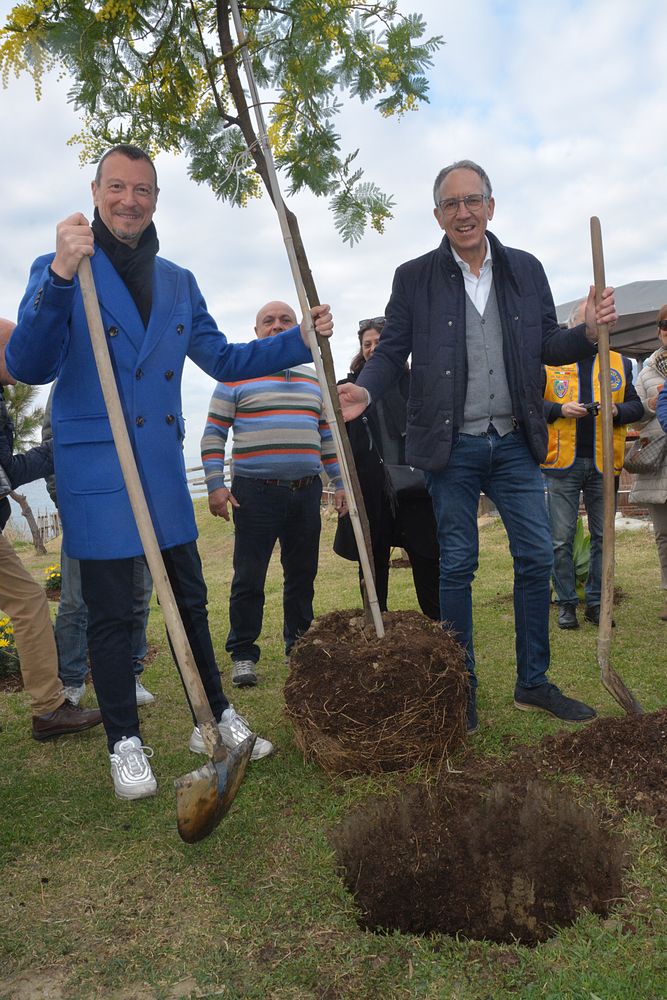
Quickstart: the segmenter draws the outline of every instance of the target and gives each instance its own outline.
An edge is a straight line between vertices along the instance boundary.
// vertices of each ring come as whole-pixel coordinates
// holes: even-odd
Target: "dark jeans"
[[[55,633],[58,652],[59,672],[63,685],[78,686],[83,683],[88,671],[87,610],[82,594],[79,561],[71,558],[62,549],[61,558],[62,590],[55,623]],[[147,629],[152,591],[152,581],[144,556],[135,557],[133,576],[133,600],[132,651],[135,677],[140,676],[144,669],[143,661],[148,651]]]
[[[132,658],[133,586],[134,558],[111,560],[80,560],[83,596],[88,609],[88,641],[93,679],[110,751],[118,740],[124,737],[140,736]],[[214,716],[218,721],[229,704],[224,694],[208,627],[207,593],[196,543],[192,542],[162,551],[165,566],[186,633]]]
[[[514,562],[514,605],[518,683],[525,687],[534,687],[545,683],[550,656],[549,633],[550,579],[553,559],[552,547],[541,473],[529,450],[521,432],[517,430],[501,437],[495,431],[479,436],[459,434],[446,467],[427,474],[427,484],[432,497],[440,545],[440,595],[442,620],[451,624],[464,648],[472,686],[476,687],[472,611],[472,582],[478,566],[479,545],[477,515],[480,492],[484,492],[495,504],[505,525]]]
[[[260,480],[235,476],[232,485],[232,493],[241,506],[233,511],[235,529],[234,570],[230,596],[230,627],[226,647],[233,660],[259,661],[260,649],[256,643],[262,628],[265,581],[269,563],[276,541],[280,541],[281,559],[284,575],[283,604],[285,649],[287,654],[298,637],[307,631],[313,619],[314,581],[317,573],[321,524],[320,505],[322,486],[319,477],[300,489],[267,484]]]

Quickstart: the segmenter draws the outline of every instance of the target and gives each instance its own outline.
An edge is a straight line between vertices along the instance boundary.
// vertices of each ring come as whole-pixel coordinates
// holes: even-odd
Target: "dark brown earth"
[[[433,785],[413,786],[397,798],[361,805],[331,836],[348,887],[361,907],[359,921],[365,927],[426,933],[436,931],[498,941],[518,940],[532,945],[574,921],[583,908],[605,915],[622,892],[624,846],[614,827],[628,809],[651,816],[658,827],[667,827],[667,708],[644,716],[600,719],[581,731],[559,733],[532,747],[520,747],[505,761],[478,758],[471,750],[453,772],[443,772]],[[594,805],[594,787],[611,793],[617,805]],[[574,775],[584,779],[585,785],[568,787],[561,779]]]
[[[415,612],[383,615],[387,634],[381,641],[365,625],[360,612],[337,612],[320,618],[295,648],[285,695],[301,749],[331,774],[399,770],[423,763],[439,766],[429,782],[409,786],[393,798],[362,803],[331,835],[344,880],[359,904],[359,923],[366,928],[418,933],[437,932],[500,941],[535,944],[575,921],[584,908],[604,916],[623,893],[623,872],[627,861],[623,839],[614,828],[628,809],[645,813],[660,827],[667,828],[667,709],[642,716],[598,719],[586,728],[559,733],[534,746],[519,746],[505,761],[478,757],[473,745],[456,762],[456,771],[441,766],[462,743],[466,684],[460,648],[447,634]],[[573,785],[563,779],[573,776],[583,780]]]
[[[410,787],[397,797],[359,806],[331,836],[347,888],[353,893],[360,909],[359,922],[364,928],[426,934],[435,932],[503,942],[519,941],[531,945],[547,939],[557,928],[573,923],[584,908],[604,916],[621,893],[624,847],[622,839],[604,823],[600,812],[579,804],[568,790],[537,781],[516,781],[508,774],[506,781],[487,785],[483,779],[467,777]]]
[[[393,612],[382,615],[386,634],[379,640],[373,627],[366,625],[361,611],[334,611],[316,620],[306,635],[295,645],[290,658],[290,672],[285,688],[286,711],[294,723],[296,741],[306,757],[317,761],[328,773],[371,773],[405,770],[420,764],[435,767],[464,742],[468,680],[461,648],[447,631],[417,612]]]
[[[637,811],[653,818],[657,826],[667,829],[667,707],[641,716],[626,715],[618,718],[600,718],[584,729],[573,732],[562,732],[546,738],[538,746],[518,748],[513,756],[511,766],[545,774],[570,774],[577,775],[611,792],[622,809]]]

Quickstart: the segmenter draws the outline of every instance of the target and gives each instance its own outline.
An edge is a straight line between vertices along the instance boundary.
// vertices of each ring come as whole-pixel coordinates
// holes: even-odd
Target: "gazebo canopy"
[[[615,288],[615,299],[619,320],[610,336],[610,347],[625,355],[638,360],[642,360],[649,356],[658,346],[656,327],[656,317],[658,309],[667,302],[667,280],[653,280],[632,282]],[[565,324],[572,308],[581,299],[575,299],[557,306],[556,310],[559,323]]]

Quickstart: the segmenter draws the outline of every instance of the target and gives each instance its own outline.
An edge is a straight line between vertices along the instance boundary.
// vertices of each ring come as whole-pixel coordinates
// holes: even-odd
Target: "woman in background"
[[[630,496],[630,501],[647,507],[652,518],[661,571],[661,585],[665,595],[665,604],[659,618],[667,623],[667,456],[655,472],[637,474]],[[635,383],[638,394],[644,405],[646,418],[641,425],[641,437],[650,440],[660,437],[663,433],[655,414],[658,393],[667,379],[667,305],[662,305],[657,316],[657,331],[659,346],[647,360],[638,375]]]
[[[346,424],[369,523],[377,594],[381,611],[387,611],[388,584],[390,552],[393,547],[403,548],[409,556],[417,598],[422,612],[431,619],[439,621],[439,550],[432,504],[422,476],[412,472],[405,462],[405,440],[410,372],[406,369],[399,381],[378,400],[372,402],[362,415]],[[351,363],[347,381],[355,381],[378,344],[385,321],[383,316],[360,321],[358,333],[360,348]],[[349,514],[340,518],[334,541],[334,551],[346,559],[359,559]],[[408,486],[404,493],[396,473],[407,479],[414,478],[417,482]],[[393,485],[386,469],[391,466],[396,481]]]

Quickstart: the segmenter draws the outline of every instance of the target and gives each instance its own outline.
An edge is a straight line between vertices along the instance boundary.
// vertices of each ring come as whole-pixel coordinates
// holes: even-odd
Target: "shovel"
[[[203,687],[178,609],[161,553],[141,483],[123,414],[103,326],[89,257],[84,257],[79,264],[78,275],[98,374],[125,483],[140,537],[177,662],[178,668],[210,758],[209,763],[175,780],[178,832],[185,842],[194,843],[208,836],[227,813],[243,779],[256,738],[253,734],[231,751],[223,743]]]
[[[629,714],[643,714],[642,707],[612,667],[610,661],[614,583],[615,543],[615,500],[612,408],[608,325],[598,325],[598,344],[603,454],[603,543],[601,600],[597,652],[602,684],[623,709]],[[591,217],[590,224],[596,304],[599,304],[603,291],[606,286],[600,222],[597,217]]]

